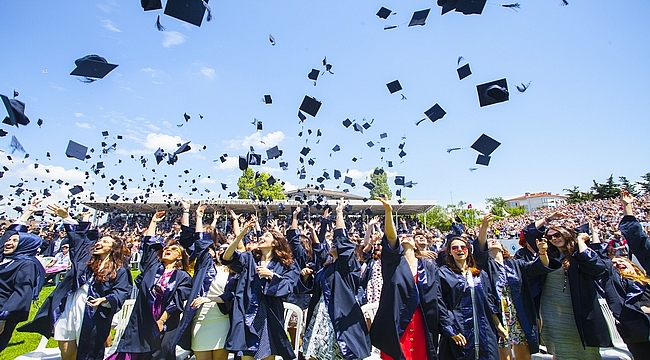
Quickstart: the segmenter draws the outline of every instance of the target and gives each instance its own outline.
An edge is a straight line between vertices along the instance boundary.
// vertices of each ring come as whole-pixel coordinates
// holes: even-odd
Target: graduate
[[[364,359],[370,355],[370,338],[363,313],[355,297],[359,283],[361,266],[355,256],[355,246],[348,238],[343,215],[343,198],[337,202],[336,213],[336,227],[334,231],[334,240],[329,252],[332,259],[327,265],[314,274],[310,268],[303,268],[301,272],[301,281],[298,286],[302,292],[308,292],[312,294],[307,315],[307,326],[303,339],[303,354],[308,359],[326,360],[335,359]]]
[[[142,271],[135,279],[135,283],[139,290],[133,310],[115,353],[107,358],[110,360],[162,359],[175,360],[175,344],[173,340],[178,329],[184,303],[188,298],[191,287],[191,276],[187,273],[188,265],[188,256],[184,248],[173,240],[166,245],[161,237],[156,235],[156,229],[159,222],[163,220],[165,212],[161,211],[154,214],[141,245],[142,251],[142,256],[140,264]]]
[[[103,360],[106,340],[109,336],[113,316],[122,306],[131,293],[132,286],[129,280],[130,275],[124,265],[129,252],[121,239],[116,236],[100,236],[96,230],[90,230],[90,213],[83,213],[82,223],[78,223],[70,217],[66,209],[51,203],[47,208],[54,215],[63,218],[69,242],[72,265],[71,269],[44,302],[32,321],[22,326],[17,330],[27,332],[36,332],[46,337],[53,337],[58,341],[62,360],[85,359]]]
[[[28,320],[31,302],[37,299],[45,279],[45,273],[40,261],[36,258],[36,254],[42,243],[42,239],[38,236],[27,232],[27,227],[24,225],[33,212],[37,211],[39,200],[33,200],[28,208],[16,222],[8,227],[0,240],[2,251],[0,258],[0,353],[5,349],[18,322]]]

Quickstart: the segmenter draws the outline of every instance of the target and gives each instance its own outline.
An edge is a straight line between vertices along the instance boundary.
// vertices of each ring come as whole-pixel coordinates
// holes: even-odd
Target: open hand
[[[454,342],[455,342],[457,346],[465,346],[467,343],[466,339],[463,334],[459,334],[451,337]]]

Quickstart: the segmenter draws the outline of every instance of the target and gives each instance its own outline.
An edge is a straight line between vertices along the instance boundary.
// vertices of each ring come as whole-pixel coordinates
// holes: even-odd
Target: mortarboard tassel
[[[532,82],[533,81],[531,81],[526,84],[522,83],[520,84],[522,85],[515,85],[517,90],[521,93],[525,92],[530,86]]]
[[[500,4],[501,7],[512,9],[512,10],[517,11],[517,9],[520,9],[521,7],[520,3],[513,3],[509,4]]]
[[[208,22],[212,20],[212,15],[210,7],[208,5],[208,1],[206,0],[202,0],[203,4],[205,7],[207,11],[207,15],[206,19]]]
[[[19,92],[18,92],[15,90],[13,90],[13,97],[15,98],[19,96]]]
[[[158,31],[165,31],[165,27],[161,24],[160,19],[160,15],[157,16],[156,27]]]
[[[92,83],[96,81],[97,80],[92,78],[86,77],[82,78],[79,78],[77,79],[83,83],[87,83],[86,84]]]
[[[388,30],[393,29],[399,27],[396,25],[390,25],[392,26],[385,25],[384,28],[384,30]]]

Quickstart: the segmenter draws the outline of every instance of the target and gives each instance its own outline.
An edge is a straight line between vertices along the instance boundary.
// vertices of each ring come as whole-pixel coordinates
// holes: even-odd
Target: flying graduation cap
[[[85,146],[75,142],[71,140],[70,139],[67,147],[65,153],[68,158],[75,158],[79,160],[84,161],[86,158],[86,156],[88,148]]]
[[[4,118],[3,123],[9,125],[19,127],[19,125],[27,125],[30,121],[25,114],[25,104],[17,99],[10,99],[6,96],[0,94],[3,103],[7,111],[8,115]]]
[[[464,15],[477,14],[481,14],[486,4],[487,0],[437,0],[437,4],[442,7],[441,15],[442,15],[453,10],[457,12],[463,13]]]
[[[75,76],[80,76],[85,79],[80,81],[87,83],[90,83],[103,78],[119,65],[108,63],[106,59],[98,55],[92,54],[75,60],[76,68],[69,74]]]
[[[477,84],[477,89],[479,100],[480,107],[507,101],[509,100],[509,94],[508,89],[507,82],[505,78],[501,79],[478,85]]]
[[[314,117],[316,116],[322,104],[322,103],[314,98],[307,95],[305,95],[301,104],[299,108],[302,112],[306,113]]]
[[[389,9],[382,6],[378,11],[376,15],[380,18],[383,19],[387,19],[392,13],[393,12]]]
[[[482,134],[471,146],[471,148],[486,156],[489,156],[502,144],[485,134]]]
[[[431,122],[434,122],[438,120],[443,118],[446,114],[446,112],[441,108],[439,104],[436,103],[436,104],[424,112],[425,116],[431,120]],[[426,120],[426,118],[422,118],[424,119],[419,120],[416,122],[416,126]]]
[[[418,25],[419,26],[424,26],[427,18],[430,11],[430,9],[424,9],[426,10],[415,11],[409,23],[409,27]]]
[[[392,94],[402,90],[402,87],[399,81],[397,80],[395,80],[391,82],[386,84],[387,87],[391,95]]]
[[[465,59],[461,56],[459,56],[457,62],[457,66],[459,66],[457,69],[457,73],[459,77],[459,80],[462,80],[472,74],[469,64],[470,63],[465,63],[464,65],[460,66],[461,62]]]
[[[199,27],[201,26],[204,16],[207,10],[206,20],[211,22],[212,16],[211,10],[208,4],[209,0],[168,0],[165,7],[164,14],[173,17],[177,19]]]

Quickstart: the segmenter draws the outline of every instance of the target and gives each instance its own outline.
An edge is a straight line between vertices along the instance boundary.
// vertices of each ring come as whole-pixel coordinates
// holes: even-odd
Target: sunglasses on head
[[[451,245],[451,250],[456,252],[461,251],[465,251],[469,248],[465,245],[453,245],[452,247]]]

